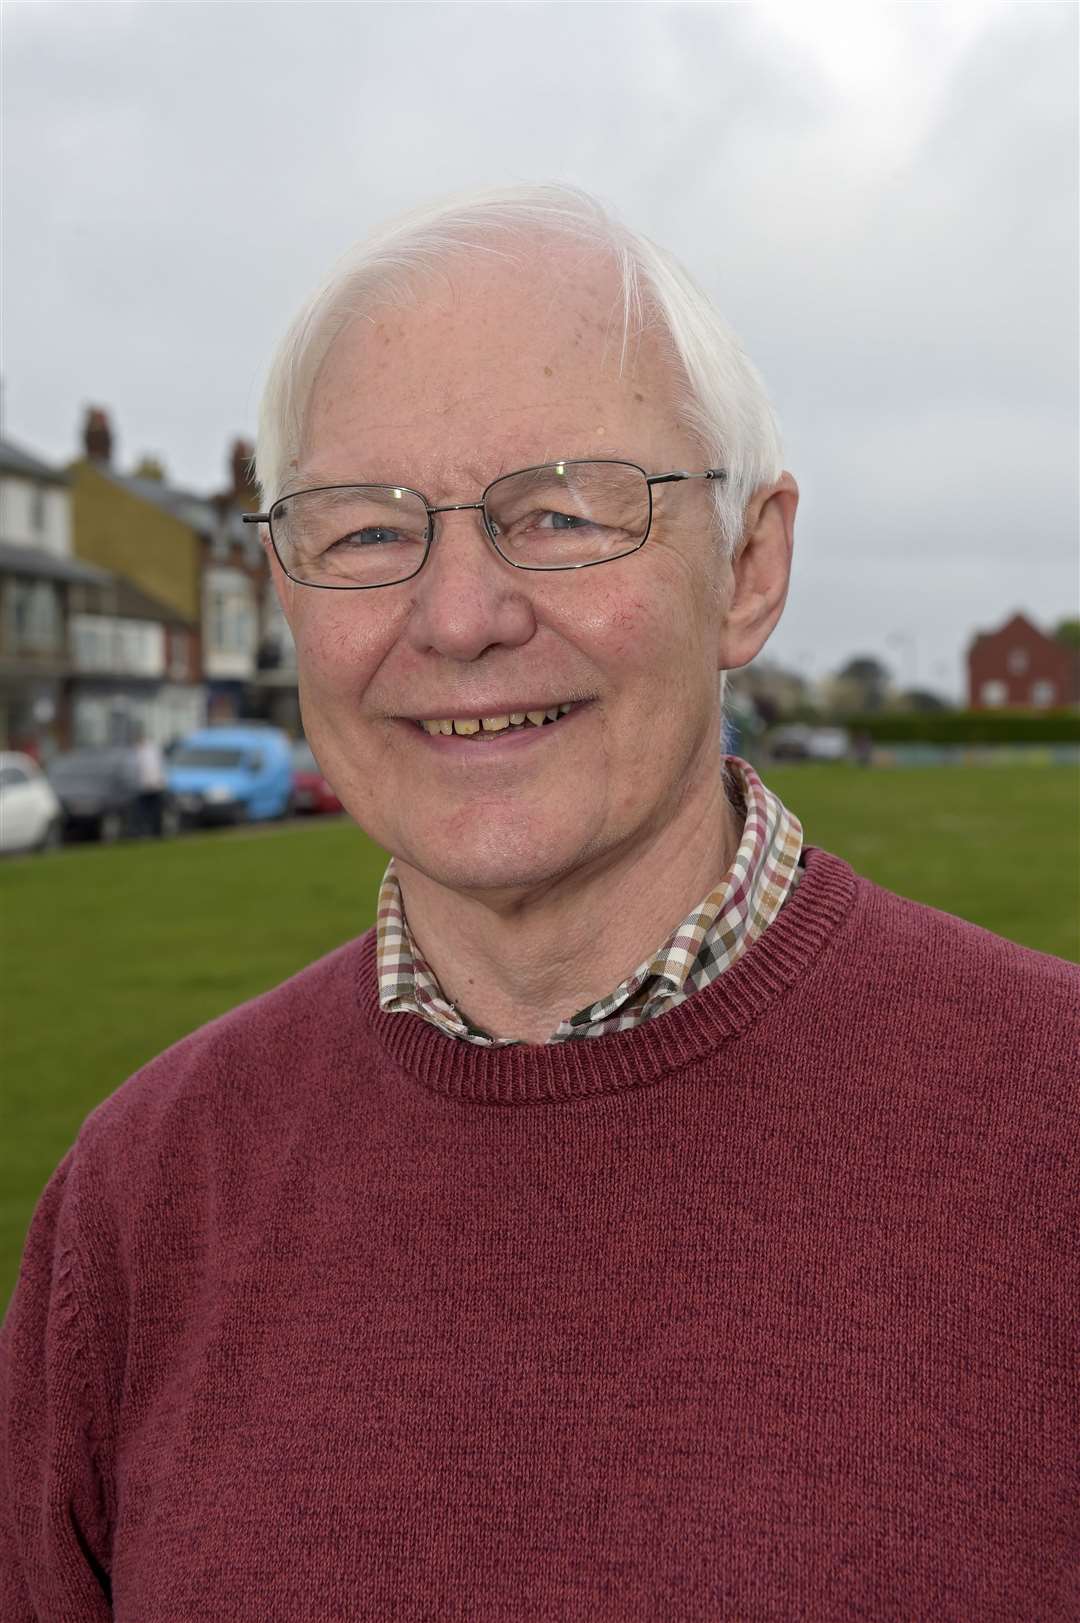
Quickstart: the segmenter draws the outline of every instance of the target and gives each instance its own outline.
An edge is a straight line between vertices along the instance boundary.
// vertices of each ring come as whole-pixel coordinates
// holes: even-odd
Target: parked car
[[[841,727],[790,724],[773,729],[767,741],[770,757],[775,761],[846,761],[851,753],[851,741],[847,730]]]
[[[810,759],[809,741],[811,730],[808,726],[801,724],[790,724],[772,729],[767,739],[767,746],[770,757],[775,761],[797,761]]]
[[[48,778],[62,805],[64,838],[92,838],[107,843],[142,832],[138,809],[140,786],[134,748],[114,746],[105,748],[81,748],[55,756],[47,766]],[[177,809],[166,791],[154,832],[169,836],[177,831],[179,824]]]
[[[295,742],[292,747],[294,802],[297,811],[315,813],[336,813],[342,811],[342,805],[334,790],[324,777],[309,745],[304,738]]]
[[[45,775],[31,757],[19,752],[0,752],[0,851],[8,852],[53,849],[60,843],[62,836],[62,809],[58,798]]]
[[[846,728],[823,726],[811,729],[809,741],[809,756],[813,761],[846,761],[852,754],[851,738]]]
[[[292,810],[294,794],[290,739],[286,733],[272,726],[240,724],[203,728],[184,737],[166,761],[167,783],[185,823],[242,822],[284,817]]]

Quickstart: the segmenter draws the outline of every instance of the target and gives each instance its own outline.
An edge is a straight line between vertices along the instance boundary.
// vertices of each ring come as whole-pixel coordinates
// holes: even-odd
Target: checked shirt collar
[[[775,918],[797,882],[803,839],[801,824],[765,786],[751,766],[736,756],[726,756],[729,797],[744,824],[735,858],[721,885],[704,898],[663,944],[609,995],[561,1022],[548,1041],[557,1042],[628,1030],[673,1008],[727,970]],[[450,1036],[482,1046],[509,1046],[517,1039],[495,1038],[472,1026],[445,995],[411,937],[392,859],[380,887],[377,912],[377,957],[381,1007],[386,1011],[419,1014]]]

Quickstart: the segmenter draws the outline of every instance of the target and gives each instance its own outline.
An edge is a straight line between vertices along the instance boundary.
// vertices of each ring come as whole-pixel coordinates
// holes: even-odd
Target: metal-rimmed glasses
[[[635,463],[609,459],[577,459],[547,463],[501,476],[487,486],[478,501],[436,506],[414,488],[382,484],[350,484],[306,489],[278,498],[265,513],[243,514],[244,523],[266,523],[276,557],[286,575],[299,584],[323,589],[364,590],[397,584],[414,577],[425,564],[433,539],[437,513],[479,510],[487,537],[502,559],[517,569],[544,571],[576,570],[624,557],[643,546],[652,526],[654,485],[696,480],[726,481],[726,470],[716,467],[697,473],[678,471],[651,475]]]

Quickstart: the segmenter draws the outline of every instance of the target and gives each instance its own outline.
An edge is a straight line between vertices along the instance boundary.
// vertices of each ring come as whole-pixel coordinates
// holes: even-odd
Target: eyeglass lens
[[[639,467],[617,462],[563,462],[508,475],[489,486],[484,505],[485,521],[494,544],[507,561],[525,569],[566,569],[619,557],[638,548],[649,530],[650,490]],[[423,499],[415,492],[397,487],[360,485],[302,492],[278,502],[271,511],[271,534],[284,568],[296,579],[314,585],[346,587],[387,585],[407,579],[421,568],[428,544],[429,518]]]

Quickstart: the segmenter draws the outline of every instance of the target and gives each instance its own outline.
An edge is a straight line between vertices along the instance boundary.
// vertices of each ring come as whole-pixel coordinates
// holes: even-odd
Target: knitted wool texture
[[[811,850],[801,885],[783,913],[732,969],[677,1009],[630,1032],[547,1047],[486,1050],[448,1038],[423,1020],[379,1011],[371,934],[183,1042],[141,1072],[93,1115],[42,1199],[4,1336],[0,1618],[58,1623],[268,1623],[605,1623],[1075,1622],[1080,1613],[1075,970],[859,881],[839,859]]]

